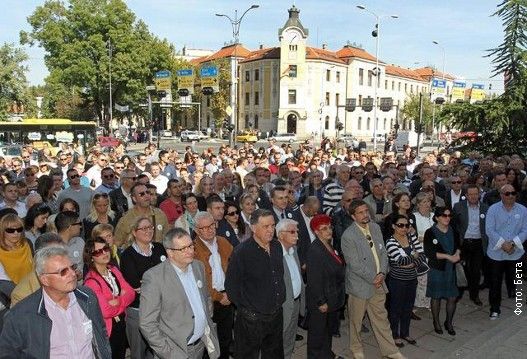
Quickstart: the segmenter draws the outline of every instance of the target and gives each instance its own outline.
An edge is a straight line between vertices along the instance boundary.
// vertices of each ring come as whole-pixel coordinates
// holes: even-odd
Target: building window
[[[289,90],[288,93],[288,103],[291,104],[296,104],[296,90]]]
[[[401,91],[401,82],[398,82],[398,91]]]
[[[392,81],[391,84],[391,89],[392,91],[395,90],[395,81]]]
[[[292,52],[296,52],[298,47],[298,45],[289,45],[289,50]]]
[[[256,115],[254,117],[254,128],[258,128],[259,126],[259,117],[260,116]]]
[[[249,116],[247,113],[245,116],[245,127],[248,127],[249,120]]]
[[[340,71],[337,71],[336,74],[336,82],[339,83],[340,83]]]
[[[330,93],[328,92],[326,92],[325,97],[325,105],[328,106],[330,105]]]
[[[245,78],[246,82],[249,82],[250,80],[250,71],[246,71],[245,74]]]
[[[289,65],[289,77],[294,78],[298,77],[297,76],[297,65]]]
[[[388,129],[387,128],[387,120],[388,119],[384,118],[384,130]]]
[[[371,124],[371,119],[368,117],[367,119],[366,130],[370,130]]]
[[[386,91],[388,88],[388,80],[385,80],[385,84],[384,87]]]
[[[359,69],[359,85],[363,85],[364,81],[364,69],[360,68]]]
[[[325,119],[325,130],[329,130],[329,121],[330,123],[329,118],[330,120],[329,116],[326,116]]]
[[[259,81],[259,69],[256,69],[254,73],[254,79],[255,81]]]
[[[358,100],[358,106],[362,106],[362,95],[359,95]]]
[[[413,85],[410,85],[410,93],[413,94]]]
[[[368,86],[372,86],[373,73],[370,69],[368,72]]]
[[[339,106],[340,100],[339,102],[340,98],[340,96],[337,92],[337,94],[335,94],[335,105],[338,106]]]
[[[358,130],[362,130],[362,117],[358,117]]]
[[[250,94],[251,93],[247,92],[245,94],[245,103],[246,105],[250,105]]]
[[[405,83],[404,86],[404,91],[407,92],[407,83]]]
[[[326,70],[326,81],[330,81],[331,79],[331,72],[328,68],[328,70]]]
[[[254,105],[259,105],[259,92],[255,92],[254,99]]]

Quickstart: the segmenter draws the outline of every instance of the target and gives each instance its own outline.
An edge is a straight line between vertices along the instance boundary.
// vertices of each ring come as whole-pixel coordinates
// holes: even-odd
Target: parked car
[[[200,141],[200,135],[199,131],[194,131],[184,130],[186,131],[182,131],[180,136],[181,140],[181,142],[185,142],[185,141],[189,142],[194,141]]]
[[[270,140],[274,140],[278,142],[287,142],[292,143],[296,141],[297,141],[296,134],[292,133],[283,133],[281,134],[279,133],[274,135],[269,138]]]
[[[171,130],[164,130],[162,133],[161,137],[165,138],[169,138],[173,137],[173,134]]]
[[[384,143],[386,140],[386,134],[383,132],[379,132],[379,130],[376,134],[376,138],[378,143]],[[372,134],[371,140],[372,144],[374,142],[374,138]]]
[[[338,137],[337,142],[341,142],[345,144],[343,145],[346,147],[358,148],[359,144],[359,141],[351,134],[342,134]]]
[[[258,141],[258,139],[256,133],[252,132],[242,132],[236,136],[236,141],[239,142],[243,142],[254,143]]]
[[[201,140],[205,140],[210,139],[210,135],[208,134],[206,130],[202,130],[199,134],[199,139]]]

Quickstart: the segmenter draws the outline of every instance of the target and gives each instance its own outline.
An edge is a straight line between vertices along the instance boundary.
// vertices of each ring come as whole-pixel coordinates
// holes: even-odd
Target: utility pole
[[[112,127],[111,129],[113,118],[113,113],[112,92],[112,46],[111,41],[112,40],[108,39],[109,62],[109,120],[108,129],[110,134],[113,134]]]
[[[419,94],[419,122],[418,126],[416,126],[418,131],[417,132],[417,156],[419,156],[420,148],[420,139],[422,130],[423,118],[423,95],[421,91]]]

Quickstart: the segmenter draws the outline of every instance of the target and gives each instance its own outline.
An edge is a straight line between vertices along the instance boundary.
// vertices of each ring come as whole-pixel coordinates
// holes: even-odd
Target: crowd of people
[[[476,307],[487,301],[480,293],[488,287],[489,320],[500,318],[503,280],[509,297],[515,296],[516,268],[526,265],[527,193],[526,161],[518,155],[497,157],[433,151],[419,159],[410,147],[403,152],[363,153],[325,143],[318,149],[305,142],[298,145],[270,143],[259,149],[248,143],[232,148],[226,145],[198,153],[189,145],[183,153],[149,144],[135,157],[128,155],[122,145],[108,152],[79,153],[70,145],[54,156],[37,154],[32,146],[24,147],[21,158],[0,159],[2,179],[0,217],[0,358],[125,358],[128,352],[131,358],[200,358],[276,359],[293,357],[296,341],[303,340],[297,328],[307,329],[307,357],[311,359],[341,358],[332,351],[332,338],[341,336],[340,329],[347,317],[350,350],[354,358],[365,358],[361,333],[372,330],[383,357],[404,358],[402,347],[418,343],[411,333],[411,320],[421,320],[423,308],[430,309],[436,334],[455,336],[455,305],[466,291]],[[441,303],[445,301],[445,315],[441,315]]]

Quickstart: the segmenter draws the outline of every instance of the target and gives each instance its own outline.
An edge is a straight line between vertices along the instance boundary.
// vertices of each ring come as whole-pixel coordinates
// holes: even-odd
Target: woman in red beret
[[[310,226],[316,236],[309,249],[306,262],[307,280],[306,298],[308,310],[308,322],[307,357],[314,359],[337,359],[342,358],[334,354],[331,348],[332,334],[332,327],[339,324],[338,312],[345,302],[345,263],[332,246],[332,229],[330,217],[324,214],[318,214],[311,219]]]

